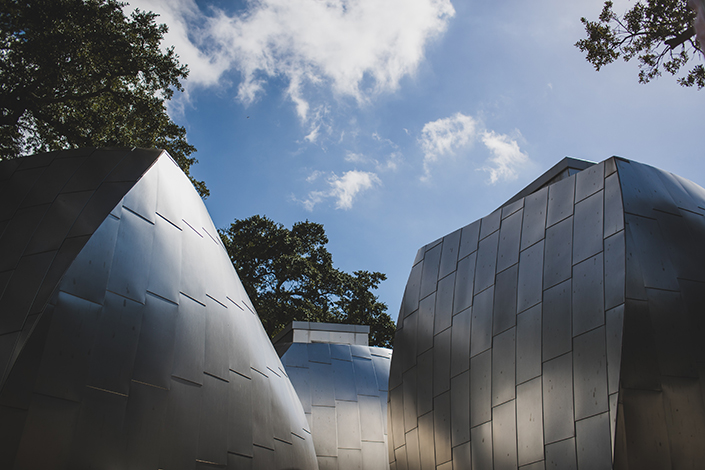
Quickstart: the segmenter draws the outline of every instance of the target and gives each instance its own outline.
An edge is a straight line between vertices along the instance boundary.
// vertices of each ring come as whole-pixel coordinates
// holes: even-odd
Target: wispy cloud
[[[468,148],[478,140],[482,142],[491,154],[480,169],[489,173],[489,183],[493,184],[501,180],[511,180],[517,178],[519,170],[525,167],[530,161],[528,155],[521,151],[516,140],[504,134],[499,134],[491,130],[486,130],[478,119],[459,113],[449,117],[426,123],[423,128],[418,142],[424,154],[423,163],[424,172],[421,178],[423,181],[430,180],[432,168],[440,159],[455,155],[457,151]]]
[[[376,185],[382,184],[376,173],[353,170],[345,172],[341,177],[332,172],[326,182],[328,186],[326,190],[322,190],[311,191],[305,200],[296,200],[304,206],[307,211],[312,211],[315,206],[327,199],[334,199],[336,209],[342,209],[347,210],[352,208],[355,198],[363,191],[370,189]],[[306,179],[313,182],[320,174],[320,172],[314,172],[315,177]]]
[[[396,90],[402,77],[414,73],[423,56],[428,41],[444,32],[448,22],[455,12],[450,0],[327,0],[250,0],[245,9],[233,14],[214,8],[206,12],[200,10],[195,0],[130,0],[131,6],[154,11],[162,15],[160,19],[171,27],[167,40],[176,46],[176,51],[191,68],[189,84],[208,86],[224,82],[226,70],[236,70],[241,74],[236,96],[245,105],[253,103],[264,93],[265,86],[271,78],[284,79],[288,82],[285,93],[293,103],[302,123],[311,118],[311,98],[317,88],[331,89],[335,95],[352,97],[359,102],[364,102],[376,94]]]

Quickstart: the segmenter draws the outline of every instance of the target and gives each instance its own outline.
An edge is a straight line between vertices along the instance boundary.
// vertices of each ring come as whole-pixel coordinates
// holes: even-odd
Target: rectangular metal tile
[[[611,452],[609,417],[609,413],[602,413],[576,422],[576,440],[578,468],[583,469],[597,469],[610,468],[612,463]]]
[[[415,347],[411,347],[416,351],[409,354],[418,354],[433,347],[433,341],[437,293],[434,293],[422,299],[419,303],[418,314],[413,314],[404,319],[404,323],[406,328],[408,318],[409,324],[416,321],[416,335],[410,340],[415,343]],[[414,361],[406,360],[407,364]]]
[[[360,413],[357,401],[348,401],[336,400],[336,417],[338,441],[338,447],[348,449],[361,449]]]
[[[451,418],[451,442],[453,447],[458,446],[470,440],[470,370],[466,371],[452,379],[450,392],[452,413]]]
[[[174,354],[174,346],[178,306],[157,297],[149,295],[146,298],[146,307],[143,315],[134,366],[133,379],[145,383],[158,386],[166,389],[170,385]]]
[[[604,288],[603,255],[600,253],[574,266],[572,285],[573,293],[572,297],[573,337],[604,324]]]
[[[44,205],[31,207],[19,210],[9,222],[0,237],[0,271],[6,271],[16,268],[28,245],[32,236],[36,231],[45,215],[50,207],[49,203]]]
[[[312,434],[317,456],[337,456],[337,447],[338,449],[337,436],[336,408],[325,406],[312,406]]]
[[[462,228],[461,233],[461,237],[458,255],[458,259],[462,259],[477,250],[480,225],[480,219]]]
[[[417,426],[417,415],[415,412],[417,400],[417,368],[413,368],[403,373],[403,382],[404,424],[404,432],[407,433]],[[428,380],[428,378],[424,378],[424,380]]]
[[[506,218],[515,213],[523,208],[524,204],[524,199],[520,199],[510,204],[506,205],[502,207],[502,219]]]
[[[549,186],[547,218],[546,221],[546,227],[550,227],[573,214],[573,210],[575,190],[575,177],[571,176]]]
[[[576,175],[575,199],[577,203],[582,200],[603,189],[604,181],[604,161],[583,170]]]
[[[568,353],[544,363],[543,372],[543,384],[544,435],[546,444],[551,443],[574,436],[573,394],[572,365],[572,354]]]
[[[522,223],[522,218],[523,212],[519,211],[508,217],[502,221],[499,238],[499,242],[497,258],[497,272],[500,272],[518,262]]]
[[[541,344],[542,317],[541,313],[542,305],[538,304],[517,316],[517,332],[516,379],[517,383],[522,383],[541,374],[542,342]]]
[[[471,359],[471,377],[470,381],[471,393],[470,392],[471,399],[470,406],[471,426],[475,426],[491,420],[492,387],[492,350],[487,351]]]
[[[615,173],[605,178],[604,201],[604,238],[613,235],[624,228],[624,216],[622,198],[618,174]]]
[[[67,237],[75,237],[92,234],[99,225],[105,220],[106,214],[113,210],[120,200],[132,187],[134,183],[128,182],[123,182],[119,183],[103,183],[94,193],[84,207],[81,213],[74,223]]]
[[[229,309],[210,298],[206,298],[207,312],[206,319],[204,365],[203,371],[216,376],[224,380],[227,380],[230,363],[230,357],[234,354],[231,339],[231,330],[234,326],[234,318],[232,318]]]
[[[495,271],[499,236],[499,232],[496,232],[480,241],[477,257],[477,262],[475,271],[474,290],[476,293],[485,289],[494,283]]]
[[[139,180],[123,199],[123,207],[154,223],[156,220],[157,198],[159,178],[159,171],[155,169],[154,171],[148,170]]]
[[[90,190],[95,190],[113,170],[124,157],[126,153],[125,149],[117,150],[101,149],[100,154],[93,155],[85,160],[83,164],[79,167],[64,187],[62,191],[67,192]]]
[[[573,263],[576,264],[603,250],[603,192],[600,191],[575,205],[574,225],[575,223],[573,246]]]
[[[442,246],[437,244],[436,246],[426,251],[423,263],[423,267],[420,290],[420,298],[423,298],[435,291],[438,278],[440,259]]]
[[[39,224],[34,232],[29,231],[25,232],[21,231],[15,232],[24,236],[25,242],[29,240],[24,254],[30,254],[59,249],[70,231],[74,221],[78,216],[92,194],[90,191],[59,195],[44,214]],[[10,220],[8,236],[15,228]],[[18,256],[23,251],[19,250]]]
[[[625,247],[625,234],[623,230],[604,240],[604,281],[605,309],[609,309],[621,304],[624,302],[625,294],[625,276],[626,278],[625,265],[626,256]]]
[[[223,465],[227,464],[228,438],[228,402],[230,387],[226,376],[225,380],[205,375],[202,390],[202,411],[200,415],[200,422],[198,440],[198,459]]]
[[[198,449],[198,441],[199,419],[201,411],[201,387],[175,378],[170,386],[166,413],[162,425],[161,433],[163,437],[161,443],[159,468],[180,468],[183,462],[195,462]]]
[[[629,468],[650,469],[663,469],[672,468],[673,458],[669,441],[668,430],[664,414],[663,392],[657,391],[627,389],[622,388],[620,400],[623,405],[625,428],[624,432],[629,437],[628,458]],[[664,443],[661,445],[653,445],[654,442]]]
[[[493,409],[493,419],[492,423],[494,463],[494,469],[499,470],[517,470],[517,431],[515,401],[510,401],[494,408]]]
[[[520,249],[523,250],[536,243],[544,238],[546,223],[547,200],[548,196],[548,187],[545,187],[525,198],[524,211],[522,226],[522,232]]]
[[[579,420],[600,413],[609,411],[606,363],[607,365],[605,327],[601,327],[574,338],[573,355],[573,370],[575,419]]]
[[[434,444],[435,440],[434,435],[434,412],[432,411],[418,417],[419,439],[419,447],[421,462],[421,470],[432,470],[436,468],[436,464]]]
[[[501,208],[496,210],[481,220],[480,235],[480,240],[484,239],[484,238],[498,230],[499,230],[501,221]]]
[[[379,396],[380,385],[381,386],[386,389],[386,384],[379,384],[377,378],[376,371],[377,365],[373,363],[373,360],[363,358],[355,357],[353,359],[354,377],[355,383],[352,389],[357,390],[357,394],[372,396]],[[336,394],[338,386],[336,383]],[[337,363],[342,361],[333,361]]]
[[[488,422],[484,424],[471,429],[471,449],[472,469],[489,469],[493,468],[493,452],[492,429],[492,422]]]
[[[630,231],[635,245],[629,251],[633,250],[638,254],[643,276],[644,286],[661,289],[678,290],[679,286],[676,279],[676,273],[668,256],[668,252],[662,249],[666,245],[656,220],[627,214],[626,219],[630,227]]]
[[[490,348],[492,335],[492,318],[494,294],[494,288],[492,287],[475,296],[474,303],[472,310],[471,335],[471,341],[470,345],[471,351],[471,357],[476,355]]]
[[[402,341],[403,349],[408,353],[401,357],[402,372],[411,368],[415,364],[417,352],[417,346],[418,342],[417,338],[418,324],[418,319],[420,315],[420,309],[403,319],[403,330],[397,332],[395,337]]]
[[[414,265],[411,271],[405,288],[404,295],[399,317],[401,319],[417,310],[419,306],[419,296],[421,284],[421,278],[423,266],[423,263],[419,263]]]
[[[402,469],[408,469],[408,462],[406,452],[406,446],[401,446],[394,450],[397,468]]]
[[[434,334],[437,334],[451,326],[451,319],[453,311],[453,300],[455,280],[455,273],[452,273],[439,281],[436,296],[436,300],[434,320]]]
[[[513,328],[493,338],[492,358],[492,406],[496,406],[514,398],[515,396],[515,370],[516,330]]]
[[[309,382],[311,386],[312,406],[335,406],[335,386],[333,380],[317,380]],[[328,364],[309,362],[309,366],[311,377],[333,377],[333,366]]]
[[[176,332],[174,346],[174,362],[172,374],[178,377],[197,383],[202,383],[205,349],[206,307],[182,295],[176,320]]]
[[[330,344],[324,343],[311,343],[307,346],[309,361],[313,362],[325,364],[331,364]]]
[[[624,309],[624,317],[621,353],[621,364],[619,376],[619,380],[622,388],[630,388],[646,390],[660,390],[660,373],[657,355],[655,333],[649,320],[649,307],[647,301],[642,301],[627,299]]]
[[[428,378],[424,380],[418,381],[417,386],[417,416],[420,416],[432,410],[433,408],[433,380],[429,380],[434,375],[434,349],[430,349],[422,354],[418,357],[417,366],[418,376]]]
[[[340,400],[357,401],[357,395],[355,375],[352,362],[337,360],[332,360],[333,372],[333,378],[335,386],[335,396],[336,400]]]
[[[545,450],[546,456],[545,461],[547,470],[578,470],[576,456],[575,441],[573,437],[556,443],[546,445]]]
[[[520,253],[520,258],[518,275],[517,296],[517,311],[521,312],[537,304],[542,300],[544,249],[544,242],[540,241]]]
[[[700,386],[697,379],[674,377],[663,377],[662,382],[664,393],[664,407],[670,440],[673,468],[687,468],[705,461],[705,448],[702,444],[701,436],[705,435],[705,410],[703,406]]]
[[[512,327],[516,324],[517,300],[518,266],[516,265],[496,275],[496,282],[494,290],[493,325],[493,334],[495,335]]]
[[[654,209],[661,211],[678,214],[677,206],[664,186],[662,181],[658,176],[659,170],[636,162],[629,162],[622,160],[617,161],[619,178],[622,189],[624,208],[625,212],[646,216],[650,216]]]
[[[517,434],[518,464],[521,466],[543,459],[544,455],[542,390],[541,382],[541,378],[538,377],[530,381],[517,386],[516,410],[517,416]]]
[[[460,242],[461,230],[456,230],[456,231],[444,237],[439,272],[439,278],[442,278],[455,271],[458,257],[458,253]]]
[[[649,305],[649,314],[654,335],[660,374],[668,376],[685,377],[698,377],[695,359],[691,345],[697,344],[702,338],[695,337],[692,332],[686,311],[679,292],[671,292],[654,289],[647,289],[647,294]]]
[[[544,288],[551,287],[567,279],[571,276],[571,268],[572,264],[571,260],[573,232],[573,219],[569,218],[547,229],[546,234],[544,258],[544,267],[543,280]]]
[[[420,470],[421,466],[419,449],[418,434],[418,428],[415,428],[405,434],[406,450],[406,458],[408,465],[408,470]]]
[[[435,336],[434,341],[433,385],[433,395],[436,396],[446,391],[450,388],[451,343],[451,329],[449,328]]]
[[[182,230],[181,254],[180,291],[181,292],[205,304],[206,284],[206,265],[203,260],[208,258],[208,252],[205,245],[208,241],[203,239],[203,235],[199,234],[186,225]]]
[[[358,399],[361,432],[360,437],[362,441],[369,441],[384,442],[387,427],[383,426],[384,420],[382,413],[382,403],[378,397],[372,397],[360,395]],[[385,406],[386,409],[386,401]]]
[[[472,446],[470,440],[452,449],[453,459],[453,470],[464,470],[471,469],[472,461],[471,450]],[[469,429],[468,434],[469,436]]]
[[[405,443],[404,422],[404,395],[402,385],[391,389],[390,392],[388,425],[388,429],[391,431],[390,436],[390,445],[392,442],[395,449],[400,447]]]
[[[472,309],[468,308],[454,316],[453,319],[451,338],[451,362],[450,375],[453,377],[469,369],[470,361],[470,352],[471,320]]]
[[[531,464],[523,466],[520,467],[519,470],[545,470],[545,462],[546,461],[542,460],[541,461],[535,462]]]
[[[451,411],[451,393],[448,391],[434,398],[434,427],[435,449],[436,465],[450,461],[452,457],[451,450],[451,416],[456,410]]]
[[[453,313],[457,313],[468,308],[472,305],[473,297],[473,287],[475,275],[476,253],[462,259],[458,262],[458,266],[456,274],[456,281],[454,292]]]
[[[169,391],[162,389],[133,382],[127,406],[125,421],[125,428],[127,436],[126,458],[128,467],[148,466],[159,468],[159,453],[161,445],[161,426],[166,414],[168,395]]]
[[[571,350],[572,345],[571,338],[571,281],[570,279],[549,289],[544,292],[544,299],[542,312],[543,320],[543,361],[551,359]]]

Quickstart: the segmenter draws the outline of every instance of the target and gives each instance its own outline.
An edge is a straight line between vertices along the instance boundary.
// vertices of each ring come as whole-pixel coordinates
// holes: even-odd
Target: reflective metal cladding
[[[90,149],[39,155],[0,163],[0,402],[0,468],[145,468],[182,469],[207,468],[318,469],[310,428],[293,387],[236,274],[203,203],[183,173],[165,152],[139,149]]]
[[[386,348],[370,347],[368,343],[369,326],[300,322],[293,322],[274,339],[274,343],[301,402],[310,424],[320,470],[389,470],[387,444],[387,388],[392,351]]]
[[[705,190],[690,181],[652,167],[615,157],[595,165],[567,158],[490,215],[421,248],[409,276],[398,321],[389,385],[389,443],[392,470],[424,468],[485,470],[490,469],[671,469],[700,468],[705,460],[705,341],[705,244]]]

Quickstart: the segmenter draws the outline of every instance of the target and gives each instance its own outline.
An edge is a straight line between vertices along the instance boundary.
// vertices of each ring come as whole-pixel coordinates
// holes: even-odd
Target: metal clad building
[[[231,264],[200,197],[166,152],[135,149],[91,149],[47,154],[0,163],[0,372],[0,468],[150,468],[177,469],[216,468],[317,468],[313,442],[300,402]]]
[[[369,326],[303,322],[293,322],[274,339],[275,346],[298,395],[310,424],[320,470],[388,470],[387,437],[387,388],[392,351],[386,348],[370,347],[368,343]]]
[[[697,469],[705,462],[705,409],[703,405],[705,371],[705,190],[687,180],[648,166],[616,157],[596,165],[567,158],[492,214],[421,248],[412,267],[399,316],[390,376],[390,460],[392,469],[484,470],[491,469]]]

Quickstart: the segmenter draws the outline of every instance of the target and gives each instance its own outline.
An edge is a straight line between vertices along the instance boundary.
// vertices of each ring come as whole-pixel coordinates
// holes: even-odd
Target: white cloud
[[[295,105],[297,114],[304,123],[309,119],[311,94],[319,87],[330,87],[336,95],[352,97],[361,103],[378,93],[395,91],[402,77],[414,73],[424,54],[424,49],[429,40],[443,33],[455,12],[450,0],[250,0],[243,11],[230,15],[213,7],[207,14],[201,11],[194,0],[131,0],[131,6],[154,11],[162,16],[157,20],[167,23],[170,29],[167,41],[174,45],[183,62],[188,64],[191,71],[187,84],[209,86],[222,83],[226,70],[237,70],[242,78],[238,86],[238,98],[245,105],[251,104],[261,95],[268,80],[274,78],[285,78],[288,84],[285,92]]]
[[[305,209],[311,211],[318,204],[327,199],[331,198],[335,200],[336,209],[342,209],[347,210],[352,208],[354,200],[359,193],[382,183],[375,173],[353,170],[344,173],[340,177],[333,173],[329,176],[327,181],[328,189],[324,191],[316,190],[309,193],[307,199],[299,202],[303,205]]]
[[[482,141],[493,155],[486,161],[489,164],[479,169],[486,171],[490,174],[490,184],[494,184],[501,179],[508,180],[513,180],[517,178],[518,174],[518,170],[525,167],[530,161],[528,156],[520,150],[518,143],[505,135],[498,134],[493,131],[486,131],[482,133]]]
[[[493,184],[501,180],[512,180],[517,178],[518,171],[530,163],[528,155],[521,151],[517,141],[504,134],[499,134],[491,130],[485,130],[478,119],[457,112],[454,116],[426,123],[422,130],[422,135],[418,142],[424,153],[423,166],[425,170],[420,180],[425,181],[431,177],[431,167],[443,157],[454,155],[459,150],[469,147],[476,141],[480,140],[489,151],[491,155],[480,169],[489,173],[489,183]]]
[[[422,135],[419,142],[424,153],[424,175],[421,179],[428,179],[430,175],[431,164],[436,162],[439,158],[448,155],[453,155],[455,151],[468,145],[473,141],[476,135],[477,122],[473,117],[465,115],[461,113],[457,113],[453,116],[426,123],[422,130]]]

